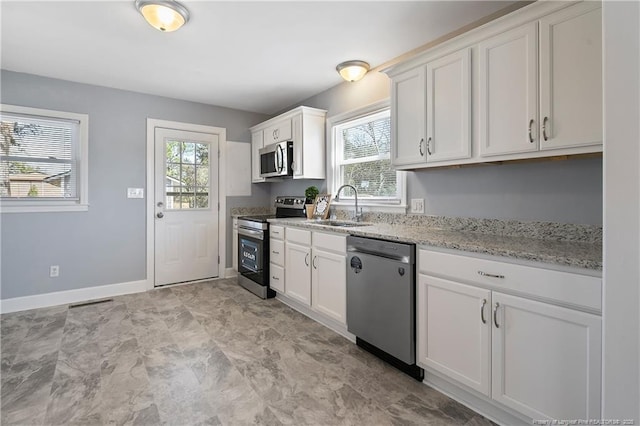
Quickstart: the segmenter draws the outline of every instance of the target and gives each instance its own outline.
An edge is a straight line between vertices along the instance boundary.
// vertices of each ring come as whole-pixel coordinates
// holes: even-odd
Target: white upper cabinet
[[[426,165],[426,140],[425,135],[426,111],[425,88],[425,67],[419,67],[392,77],[391,101],[391,121],[392,131],[391,160],[393,166],[411,166],[415,165],[422,166]]]
[[[531,23],[482,41],[478,46],[479,66],[479,128],[480,156],[487,156],[534,151],[538,151],[537,127],[538,123],[537,110],[537,23]]]
[[[260,176],[260,159],[259,150],[264,147],[263,140],[263,131],[252,131],[251,148],[251,159],[252,163],[251,167],[252,175],[252,182],[255,183],[263,182],[266,180]]]
[[[301,106],[255,126],[251,127],[252,135],[252,141],[260,139],[260,143],[252,144],[252,155],[254,160],[252,164],[252,182],[259,182],[270,181],[260,177],[260,167],[258,150],[257,146],[263,147],[275,143],[286,141],[293,141],[293,159],[292,166],[294,179],[326,179],[325,125],[326,111],[319,109]]]
[[[426,92],[427,100],[427,138],[426,147],[428,163],[450,160],[470,158],[471,154],[471,53],[470,49],[464,49],[439,59],[428,63],[426,68],[427,88]]]
[[[440,44],[385,70],[391,80],[392,165],[398,169],[411,169],[596,153],[602,152],[602,60],[601,1],[588,1],[575,3],[565,2],[538,1]]]
[[[602,51],[601,28],[601,8],[598,2],[586,2],[544,17],[540,21],[540,67],[541,97],[540,112],[541,123],[540,150],[548,150],[585,145],[595,145],[602,144],[603,137],[602,118]]]

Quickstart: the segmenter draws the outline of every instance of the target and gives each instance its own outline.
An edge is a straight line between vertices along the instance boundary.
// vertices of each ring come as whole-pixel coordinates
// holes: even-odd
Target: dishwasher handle
[[[359,254],[369,255],[373,256],[380,257],[395,261],[406,264],[411,264],[411,257],[402,255],[401,254],[385,253],[374,251],[370,251],[365,249],[359,248],[351,248],[351,247],[347,249],[348,253],[356,255]]]

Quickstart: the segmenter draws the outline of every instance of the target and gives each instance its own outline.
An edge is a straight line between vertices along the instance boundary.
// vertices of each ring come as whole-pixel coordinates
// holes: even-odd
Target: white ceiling
[[[191,13],[191,22],[175,33],[162,33],[149,26],[135,8],[134,1],[2,1],[1,6],[1,64],[3,69],[240,109],[271,114],[342,82],[334,67],[344,60],[360,59],[368,62],[374,67],[507,6],[512,2],[500,1],[372,1],[341,2],[337,1],[253,1],[182,1]]]

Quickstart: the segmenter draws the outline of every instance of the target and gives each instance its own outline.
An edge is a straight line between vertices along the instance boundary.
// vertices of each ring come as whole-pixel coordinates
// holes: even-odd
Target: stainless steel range
[[[305,217],[304,206],[306,197],[284,196],[279,196],[275,199],[276,215],[261,215],[243,216],[238,218],[238,281],[240,285],[263,299],[274,297],[275,293],[269,286],[269,226],[268,219],[291,217]]]

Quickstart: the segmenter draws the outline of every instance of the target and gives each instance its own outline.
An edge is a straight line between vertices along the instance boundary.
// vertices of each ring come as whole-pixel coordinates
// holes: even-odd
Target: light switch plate
[[[127,198],[136,198],[140,199],[144,198],[144,188],[128,188],[127,191]]]
[[[411,213],[424,213],[424,199],[411,199]]]

